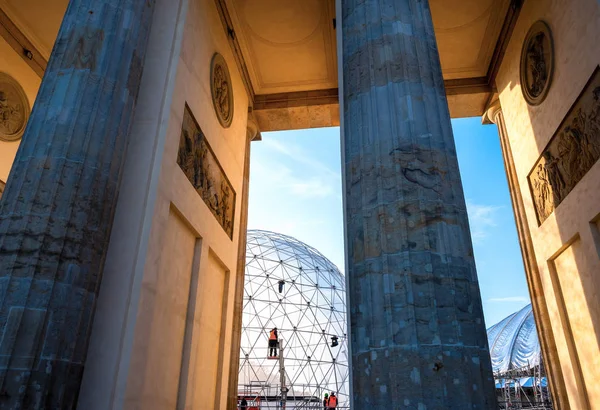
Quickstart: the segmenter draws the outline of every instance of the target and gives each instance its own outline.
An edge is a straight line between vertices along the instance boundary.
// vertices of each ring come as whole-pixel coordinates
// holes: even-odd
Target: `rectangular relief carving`
[[[538,221],[540,225],[546,220],[596,162],[600,157],[600,67],[597,67],[592,76],[551,139],[528,176],[529,185],[533,199]]]
[[[183,121],[177,160],[178,164],[227,234],[232,240],[233,234],[233,229],[236,194],[226,175],[192,113],[188,105],[186,103]]]

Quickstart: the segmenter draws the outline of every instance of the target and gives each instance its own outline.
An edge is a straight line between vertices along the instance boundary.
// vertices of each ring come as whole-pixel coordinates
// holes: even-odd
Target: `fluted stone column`
[[[560,363],[553,333],[552,331],[542,331],[542,329],[551,329],[550,317],[548,311],[534,249],[533,243],[529,229],[522,195],[503,112],[499,100],[494,100],[484,115],[484,122],[493,123],[497,125],[509,190],[512,202],[516,226],[520,244],[535,319],[545,367],[554,405],[558,409],[567,408],[568,398],[564,381],[560,367]]]
[[[235,410],[238,408],[238,388],[240,351],[242,332],[242,321],[243,311],[246,257],[247,239],[248,213],[250,173],[251,143],[260,138],[260,130],[252,112],[249,109],[247,124],[243,182],[242,186],[241,205],[240,224],[238,244],[238,255],[235,284],[235,293],[232,332],[232,342],[230,348],[230,359],[228,389],[227,410]]]
[[[466,210],[439,59],[428,2],[423,0],[344,0],[341,7],[342,19],[345,207],[351,334],[353,410],[390,409],[431,410],[444,409],[496,409],[495,394],[483,315]]]
[[[85,361],[91,326],[117,198],[121,171],[140,82],[147,41],[155,0],[71,0],[67,10],[24,137],[11,172],[0,208],[0,393],[0,409],[75,409]]]

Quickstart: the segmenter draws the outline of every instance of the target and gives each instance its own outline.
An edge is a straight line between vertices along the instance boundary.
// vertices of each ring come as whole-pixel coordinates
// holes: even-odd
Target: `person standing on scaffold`
[[[269,357],[274,358],[278,356],[278,350],[277,352],[278,344],[278,332],[276,327],[270,331],[269,338]]]

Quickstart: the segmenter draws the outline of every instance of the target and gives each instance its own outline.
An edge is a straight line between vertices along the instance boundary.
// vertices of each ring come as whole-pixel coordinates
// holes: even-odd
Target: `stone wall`
[[[525,1],[497,78],[497,85],[524,206],[539,271],[541,286],[531,290],[532,299],[541,298],[545,300],[549,314],[538,327],[540,332],[551,332],[554,337],[561,375],[555,375],[554,382],[562,384],[565,397],[557,397],[565,408],[579,409],[600,408],[600,389],[596,388],[600,376],[600,350],[598,341],[600,336],[600,252],[600,239],[597,226],[600,215],[600,161],[596,162],[549,215],[538,223],[532,191],[528,177],[531,172],[581,93],[600,62],[600,9],[597,0],[579,0],[568,2],[561,0]],[[526,34],[533,23],[541,19],[548,24],[553,34],[555,54],[555,68],[551,87],[545,100],[538,106],[528,105],[523,96],[519,75],[521,51]],[[600,141],[600,135],[595,132],[595,142]]]
[[[246,138],[248,99],[214,2],[210,0],[158,0],[140,94],[140,103],[136,113],[97,311],[79,408],[89,409],[124,408],[150,408],[154,409],[195,408],[225,409],[226,404],[233,309],[234,275],[236,271]],[[186,103],[192,113],[237,197],[233,219],[233,235],[229,235],[177,162]],[[221,126],[213,108],[210,77],[211,60],[215,52],[222,54],[229,68],[233,93],[233,119],[229,129]]]

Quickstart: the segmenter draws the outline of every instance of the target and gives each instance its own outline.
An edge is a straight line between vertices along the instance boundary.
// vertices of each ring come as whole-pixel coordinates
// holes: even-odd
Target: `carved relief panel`
[[[543,223],[554,210],[559,205],[597,161],[600,157],[600,67],[597,67],[589,81],[552,138],[533,168],[528,177],[530,187],[533,198],[539,224]]]
[[[9,141],[15,141],[20,139],[24,132],[30,112],[29,103],[24,91],[21,86],[14,78],[7,74],[0,72],[0,140]]]
[[[552,35],[549,27],[544,21],[538,21],[532,25],[526,36],[521,55],[520,72],[520,79],[522,91],[525,99],[530,105],[538,105],[542,103],[547,96],[552,80],[554,68],[554,48]]]
[[[178,164],[203,200],[230,238],[233,238],[233,229],[236,194],[226,175],[193,115],[186,103],[183,121],[177,160]]]
[[[226,128],[230,126],[233,118],[233,111],[234,107],[233,102],[233,93],[230,75],[226,62],[221,54],[215,53],[211,62],[211,91],[213,103],[217,117],[222,126]]]

